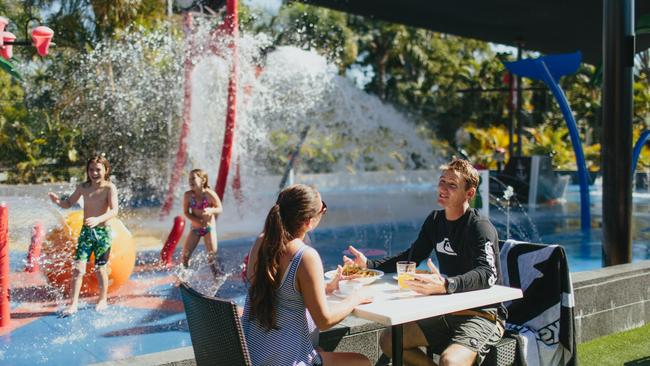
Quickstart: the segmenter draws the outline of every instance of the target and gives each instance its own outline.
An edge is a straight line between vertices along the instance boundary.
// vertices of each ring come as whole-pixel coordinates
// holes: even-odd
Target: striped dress
[[[280,286],[276,292],[277,322],[278,329],[269,331],[259,325],[255,319],[250,319],[250,310],[249,299],[247,295],[242,322],[242,324],[249,352],[254,366],[317,365],[323,364],[320,355],[314,350],[314,345],[318,343],[318,330],[311,316],[305,306],[303,298],[296,288],[296,274],[304,252],[309,247],[303,244],[294,255],[285,273]]]

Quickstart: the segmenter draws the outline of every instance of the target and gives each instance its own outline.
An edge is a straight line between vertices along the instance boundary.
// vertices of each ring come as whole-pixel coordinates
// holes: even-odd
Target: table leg
[[[395,366],[403,366],[403,324],[397,325],[392,325],[392,352],[393,350],[392,365]]]

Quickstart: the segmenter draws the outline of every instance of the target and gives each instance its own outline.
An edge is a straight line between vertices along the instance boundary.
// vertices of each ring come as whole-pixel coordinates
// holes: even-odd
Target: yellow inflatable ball
[[[42,269],[49,283],[68,294],[73,280],[73,272],[75,264],[74,258],[77,242],[83,223],[83,211],[74,211],[67,216],[64,223],[55,228],[49,233],[43,246]],[[110,219],[107,224],[111,229],[112,237],[110,257],[107,265],[109,272],[109,292],[118,288],[127,281],[134,269],[136,254],[135,242],[130,232],[119,219]],[[81,293],[85,295],[95,295],[99,293],[99,287],[94,264],[94,255],[91,255],[86,268],[86,273],[83,279]]]

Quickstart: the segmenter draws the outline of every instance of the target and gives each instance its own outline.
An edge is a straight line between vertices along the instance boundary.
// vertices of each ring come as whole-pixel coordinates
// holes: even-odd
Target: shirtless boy
[[[90,255],[94,253],[100,292],[96,310],[101,311],[107,308],[108,273],[106,265],[110,256],[111,242],[112,237],[110,227],[106,226],[107,221],[117,216],[118,212],[118,205],[117,190],[114,184],[109,181],[110,163],[102,156],[96,156],[88,160],[86,165],[87,181],[79,185],[71,196],[63,200],[51,191],[48,195],[53,202],[62,208],[66,209],[71,207],[83,196],[84,223],[79,236],[74,258],[76,262],[73,275],[74,279],[71,294],[72,301],[69,307],[62,313],[63,317],[76,313],[78,309],[78,301],[83,278]]]

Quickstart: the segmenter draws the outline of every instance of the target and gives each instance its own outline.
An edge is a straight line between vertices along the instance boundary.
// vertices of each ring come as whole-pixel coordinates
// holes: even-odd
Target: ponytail
[[[282,220],[280,205],[276,203],[269,212],[266,219],[264,227],[264,233],[258,254],[257,264],[254,275],[254,280],[249,290],[249,297],[251,301],[251,318],[256,318],[260,324],[268,330],[277,329],[275,302],[276,304],[275,293],[281,282],[281,278],[279,278],[280,258],[284,244],[285,244],[293,239],[292,235],[286,231]]]
[[[276,292],[280,286],[282,279],[279,275],[280,271],[280,259],[285,249],[286,244],[296,237],[307,220],[314,217],[320,212],[322,205],[319,193],[314,187],[298,184],[286,188],[280,192],[277,202],[270,210],[266,218],[262,239],[258,251],[258,258],[254,269],[253,280],[248,292],[250,304],[250,319],[255,318],[261,326],[268,330],[277,329]]]

